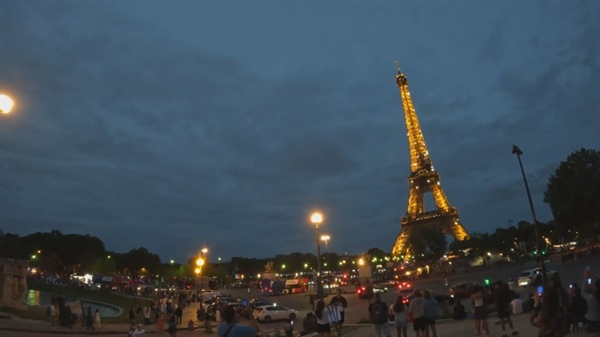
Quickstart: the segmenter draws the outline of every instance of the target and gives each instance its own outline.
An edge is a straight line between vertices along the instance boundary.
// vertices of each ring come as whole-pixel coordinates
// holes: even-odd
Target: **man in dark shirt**
[[[498,317],[500,321],[503,332],[506,332],[506,324],[507,322],[512,332],[513,337],[518,334],[514,329],[513,323],[510,314],[511,310],[510,303],[511,299],[509,286],[500,280],[496,282],[496,287],[494,293],[495,301],[497,309]],[[503,336],[507,336],[505,333]]]
[[[334,313],[339,315],[334,315],[335,319],[332,323],[334,327],[337,332],[338,336],[342,336],[342,331],[344,320],[344,316],[345,308],[347,308],[347,301],[342,295],[342,291],[339,287],[336,292],[336,296],[332,298],[329,304]]]

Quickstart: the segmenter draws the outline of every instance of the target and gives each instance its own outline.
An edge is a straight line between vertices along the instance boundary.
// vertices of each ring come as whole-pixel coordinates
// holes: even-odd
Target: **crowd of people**
[[[79,324],[87,330],[102,329],[100,312],[97,307],[94,311],[91,305],[84,302],[79,302],[67,303],[63,294],[59,294],[58,296],[53,296],[50,303],[46,309],[46,314],[50,321],[51,327],[54,328],[58,326],[67,327],[71,329],[76,325]]]

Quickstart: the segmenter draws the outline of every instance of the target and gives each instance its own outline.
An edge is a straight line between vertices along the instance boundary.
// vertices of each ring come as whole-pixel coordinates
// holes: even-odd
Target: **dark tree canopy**
[[[596,150],[582,149],[570,154],[565,161],[561,162],[554,174],[550,176],[544,196],[544,202],[548,204],[559,227],[564,232],[571,230],[579,231],[584,235],[589,237],[593,234],[597,234],[600,223],[600,152]]]
[[[447,245],[447,240],[445,234],[441,231],[434,227],[422,227],[413,231],[411,236],[408,238],[407,243],[415,258],[415,261],[420,262],[426,262],[437,261],[443,256],[446,251]]]

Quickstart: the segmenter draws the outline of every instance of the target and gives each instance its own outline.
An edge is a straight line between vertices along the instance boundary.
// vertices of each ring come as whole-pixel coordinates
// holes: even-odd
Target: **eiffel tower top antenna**
[[[396,58],[395,63],[398,73],[401,73],[401,71],[398,60]]]

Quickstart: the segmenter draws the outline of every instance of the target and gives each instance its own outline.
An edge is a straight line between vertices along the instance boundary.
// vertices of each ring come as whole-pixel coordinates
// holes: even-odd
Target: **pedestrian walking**
[[[388,306],[383,302],[381,300],[380,294],[376,293],[373,298],[375,300],[369,305],[368,310],[370,317],[373,323],[374,333],[374,337],[381,337],[383,333],[386,337],[391,337],[390,327],[388,323]]]

